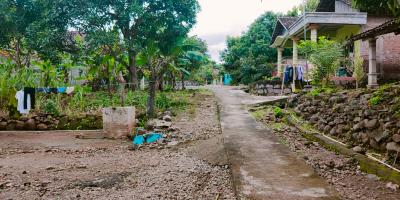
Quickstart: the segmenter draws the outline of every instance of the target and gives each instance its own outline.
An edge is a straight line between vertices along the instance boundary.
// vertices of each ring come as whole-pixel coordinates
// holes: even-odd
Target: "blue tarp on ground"
[[[156,133],[152,133],[144,136],[142,135],[137,135],[134,137],[133,144],[136,145],[143,145],[145,142],[149,144],[156,142],[160,139],[161,139],[164,137],[160,134]]]

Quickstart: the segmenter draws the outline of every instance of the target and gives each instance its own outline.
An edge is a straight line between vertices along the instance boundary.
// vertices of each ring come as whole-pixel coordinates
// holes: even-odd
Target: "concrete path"
[[[324,180],[317,175],[311,167],[307,165],[305,161],[299,158],[284,145],[280,144],[278,138],[276,137],[255,120],[244,107],[246,105],[259,103],[278,99],[281,97],[257,97],[249,95],[240,90],[230,87],[208,87],[215,92],[221,106],[221,120],[225,147],[227,151],[229,161],[232,167],[232,171],[234,186],[239,199],[287,200],[340,199],[335,190],[330,187]]]

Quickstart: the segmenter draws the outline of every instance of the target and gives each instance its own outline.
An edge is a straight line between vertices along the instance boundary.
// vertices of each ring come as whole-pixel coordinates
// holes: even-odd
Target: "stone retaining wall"
[[[249,85],[249,92],[252,94],[262,96],[280,96],[282,93],[282,85],[281,81],[263,81],[259,82]],[[284,85],[283,95],[287,95],[292,93],[292,89],[288,86]]]
[[[51,130],[93,130],[102,129],[102,115],[82,115],[74,117],[66,116],[55,116],[48,114],[38,114],[27,117],[22,117],[18,119],[11,119],[5,118],[0,117],[0,131],[4,131],[23,130],[32,131],[36,130],[40,131]]]
[[[249,92],[254,95],[265,96],[279,96],[283,95],[288,96],[293,93],[292,92],[291,84],[287,85],[285,84],[283,88],[283,94],[282,91],[282,83],[279,79],[275,81],[262,81],[254,83],[250,85],[249,86]],[[311,90],[311,87],[305,86],[304,85],[303,92],[307,92]]]
[[[295,112],[311,123],[320,131],[337,138],[347,143],[350,147],[354,147],[356,151],[362,152],[366,150],[372,150],[383,153],[388,152],[391,157],[395,156],[400,150],[400,122],[398,110],[400,91],[400,86],[394,86],[388,89],[388,92],[384,92],[384,102],[376,106],[370,105],[370,100],[373,96],[371,91],[353,91],[351,92],[345,91],[329,95],[324,94],[320,94],[314,97],[308,94],[305,94],[291,100],[291,103],[294,108]]]

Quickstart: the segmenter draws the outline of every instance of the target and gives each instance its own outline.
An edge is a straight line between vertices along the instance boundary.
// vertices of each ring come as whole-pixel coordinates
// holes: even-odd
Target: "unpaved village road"
[[[217,199],[235,199],[230,176],[225,157],[215,101],[212,95],[198,94],[195,98],[196,114],[190,113],[184,113],[176,119],[175,126],[186,136],[190,133],[192,140],[176,147],[168,148],[144,148],[137,151],[131,151],[131,141],[117,141],[100,139],[88,140],[75,139],[75,133],[60,132],[11,134],[0,133],[0,199],[95,199]]]

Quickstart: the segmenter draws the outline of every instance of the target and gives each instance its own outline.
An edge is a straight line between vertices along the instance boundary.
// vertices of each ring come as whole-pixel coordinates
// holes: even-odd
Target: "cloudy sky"
[[[225,40],[227,36],[238,36],[244,31],[246,31],[249,25],[257,18],[266,11],[270,11],[286,13],[289,10],[294,6],[300,4],[301,0],[198,0],[201,6],[201,11],[198,15],[198,22],[194,29],[192,30],[191,35],[196,35],[207,41],[209,48],[209,52],[214,60],[219,61],[219,52],[225,48]]]

